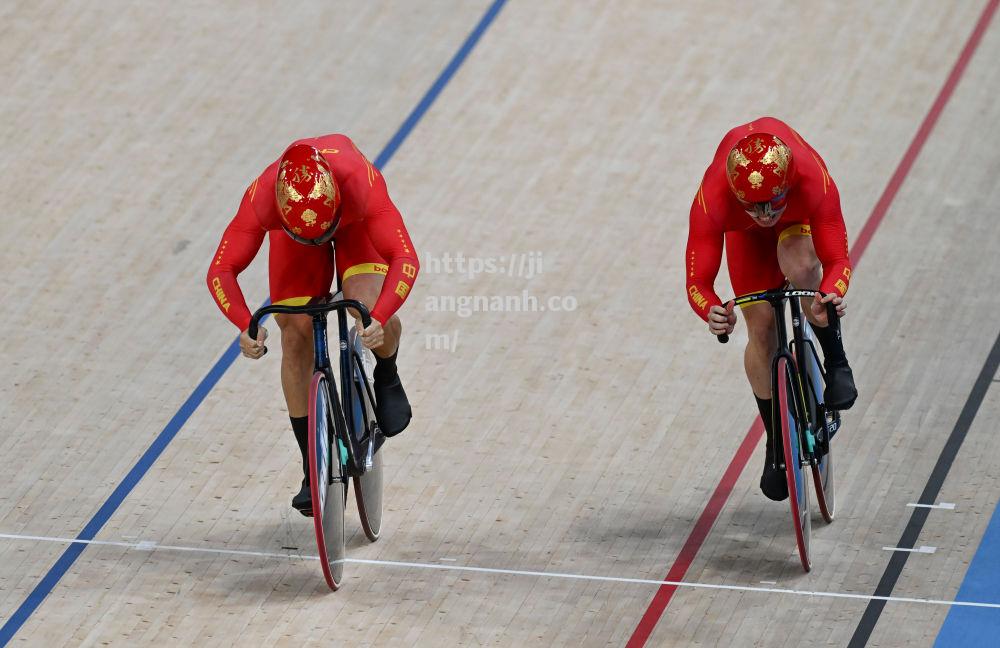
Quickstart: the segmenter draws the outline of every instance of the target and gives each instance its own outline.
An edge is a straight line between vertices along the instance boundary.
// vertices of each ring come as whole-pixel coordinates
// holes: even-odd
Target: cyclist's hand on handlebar
[[[359,319],[356,323],[357,330],[361,337],[363,345],[370,350],[384,345],[384,331],[381,323],[377,320],[373,318],[370,325],[365,329]]]
[[[710,332],[717,336],[730,334],[734,332],[736,321],[736,316],[734,311],[735,303],[731,301],[724,305],[711,306],[708,315],[708,321]]]
[[[267,352],[264,343],[268,335],[267,330],[262,326],[258,326],[257,340],[253,340],[249,335],[247,329],[241,333],[239,342],[242,354],[246,357],[252,359],[259,359]]]
[[[810,305],[810,309],[814,317],[818,323],[824,326],[829,326],[826,304],[831,303],[834,305],[838,318],[842,318],[845,314],[846,310],[846,304],[844,298],[834,293],[829,293],[822,297],[818,292],[814,297],[813,301]]]

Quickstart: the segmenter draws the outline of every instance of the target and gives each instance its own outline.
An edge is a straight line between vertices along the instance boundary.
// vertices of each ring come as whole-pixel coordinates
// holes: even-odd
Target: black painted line
[[[1000,364],[1000,333],[997,338],[988,356],[920,497],[919,502],[935,502],[981,405]],[[847,648],[862,648],[866,646],[885,606],[886,601],[873,599],[868,604]],[[910,556],[910,552],[894,552],[874,592],[874,596],[890,596]],[[913,548],[930,512],[928,508],[915,508],[896,547]]]

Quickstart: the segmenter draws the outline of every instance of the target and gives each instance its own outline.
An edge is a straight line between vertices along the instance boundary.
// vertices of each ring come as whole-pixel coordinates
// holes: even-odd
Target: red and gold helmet
[[[730,188],[739,200],[745,203],[758,203],[769,202],[782,197],[787,191],[795,179],[794,161],[789,147],[776,136],[764,133],[752,133],[739,141],[730,151],[727,160],[727,175]]]
[[[275,189],[275,196],[280,218],[284,229],[294,240],[307,245],[320,245],[332,239],[339,218],[340,192],[328,162],[315,147],[304,144],[296,144],[287,149],[279,161]]]

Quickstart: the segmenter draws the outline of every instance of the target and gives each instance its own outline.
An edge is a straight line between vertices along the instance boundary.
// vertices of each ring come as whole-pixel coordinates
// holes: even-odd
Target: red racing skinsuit
[[[337,269],[342,279],[358,274],[372,273],[385,275],[378,299],[371,311],[372,317],[384,325],[403,303],[411,290],[419,268],[419,262],[399,212],[390,200],[383,176],[360,152],[348,137],[337,133],[320,137],[298,140],[292,144],[308,144],[316,148],[328,162],[341,193],[340,218],[333,241],[319,246],[304,245],[293,240],[282,228],[275,199],[275,189],[278,160],[271,164],[247,189],[235,216],[226,229],[207,274],[208,287],[227,318],[242,331],[247,330],[251,315],[236,279],[258,253],[266,234],[269,238],[269,282],[273,303],[300,305],[329,294],[333,280],[335,248]]]
[[[730,277],[736,295],[778,288],[786,281],[777,260],[777,243],[790,236],[811,236],[817,256],[823,266],[823,277],[819,289],[825,293],[832,292],[843,296],[847,291],[851,275],[847,238],[838,191],[821,158],[791,127],[776,118],[764,117],[732,129],[726,134],[705,174],[692,205],[686,254],[687,292],[689,303],[699,316],[706,320],[711,306],[722,304],[714,289],[714,282],[720,267],[724,240]],[[785,210],[774,227],[765,228],[756,224],[733,194],[727,182],[726,161],[730,150],[740,139],[754,132],[776,135],[791,149],[797,176],[787,195]],[[800,286],[805,290],[816,286]]]

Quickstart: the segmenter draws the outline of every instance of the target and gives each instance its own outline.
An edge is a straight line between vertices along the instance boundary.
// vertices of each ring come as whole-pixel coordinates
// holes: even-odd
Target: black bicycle
[[[823,293],[793,288],[752,293],[734,298],[735,305],[743,305],[761,301],[767,301],[774,309],[778,347],[771,364],[773,404],[772,417],[780,431],[783,454],[777,452],[777,433],[774,440],[775,468],[785,470],[788,487],[789,499],[800,560],[805,572],[811,570],[810,549],[811,521],[805,471],[811,469],[818,505],[823,519],[828,523],[833,522],[835,510],[834,474],[831,441],[840,426],[840,415],[838,411],[827,409],[823,402],[825,375],[820,362],[812,329],[802,311],[799,298]],[[839,319],[833,304],[826,304],[830,326],[839,327]],[[790,303],[792,339],[789,343],[785,311],[785,301]],[[728,335],[720,335],[719,342],[728,342]]]
[[[309,391],[308,430],[309,475],[314,523],[320,561],[325,580],[332,590],[337,590],[342,582],[345,557],[345,511],[350,477],[354,483],[356,499],[363,529],[370,542],[378,539],[382,521],[383,479],[381,446],[384,440],[375,415],[375,400],[371,386],[374,358],[372,352],[363,346],[355,328],[348,327],[346,310],[351,307],[357,311],[365,328],[371,324],[370,312],[361,302],[345,299],[338,293],[327,302],[303,306],[269,305],[254,312],[248,331],[249,337],[256,339],[260,319],[269,313],[306,314],[313,316],[314,372]],[[327,338],[327,314],[337,310],[340,355],[339,392],[329,358]]]

